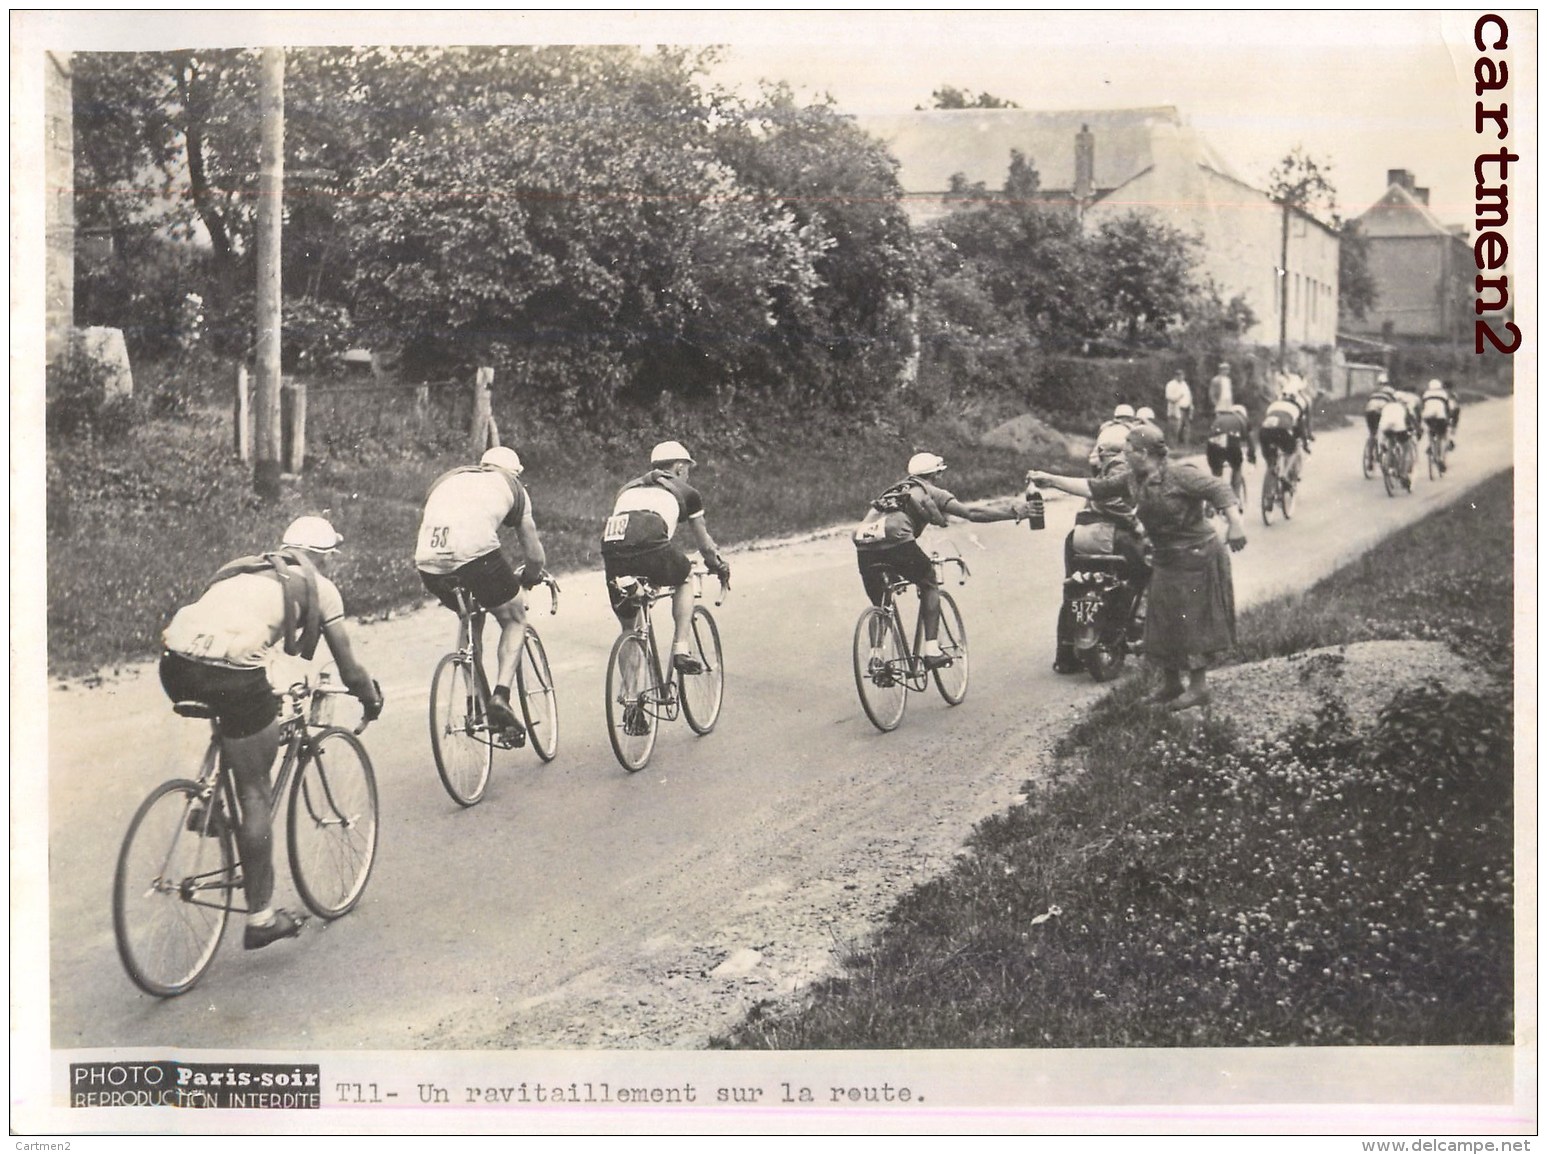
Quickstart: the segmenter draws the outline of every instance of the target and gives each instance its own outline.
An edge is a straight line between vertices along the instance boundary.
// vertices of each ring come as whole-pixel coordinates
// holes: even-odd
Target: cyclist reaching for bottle
[[[210,707],[221,746],[221,759],[232,771],[241,811],[235,835],[243,866],[248,912],[243,946],[251,951],[299,933],[301,922],[292,913],[272,906],[274,877],[269,799],[271,769],[280,743],[279,699],[268,679],[268,668],[281,652],[311,661],[319,640],[325,639],[342,681],[363,704],[366,721],[378,717],[384,704],[380,690],[354,654],[345,624],[342,594],[326,574],[342,538],[324,517],[304,516],[290,523],[276,552],[237,559],[218,570],[198,600],[178,610],[163,632],[159,675],[164,689],[173,702],[196,701]]]
[[[456,587],[464,587],[500,624],[501,632],[496,652],[497,676],[489,707],[490,719],[514,746],[523,744],[526,734],[509,700],[526,628],[525,607],[520,593],[541,583],[547,558],[534,521],[529,497],[520,479],[525,468],[515,450],[499,445],[484,452],[478,466],[460,467],[441,475],[429,488],[413,557],[424,588],[452,611],[458,612]],[[513,527],[525,560],[518,575],[503,555],[498,534],[501,527]]]
[[[920,654],[927,669],[936,669],[950,664],[950,658],[942,653],[939,642],[940,602],[932,561],[918,544],[919,537],[929,525],[946,526],[950,515],[972,522],[1019,521],[1029,515],[1033,505],[1025,501],[1006,500],[970,508],[936,483],[947,464],[934,453],[920,452],[909,458],[906,477],[891,486],[870,502],[869,512],[852,533],[861,579],[872,605],[881,606],[886,595],[888,570],[906,579],[918,589],[925,633]],[[872,649],[879,658],[879,638],[871,637]]]
[[[649,472],[627,482],[620,490],[603,529],[601,549],[611,605],[623,629],[633,628],[636,611],[614,584],[616,577],[638,576],[658,587],[673,587],[672,602],[673,623],[672,666],[679,673],[691,675],[703,673],[702,665],[692,652],[690,636],[694,594],[688,580],[692,567],[685,553],[671,541],[679,524],[686,522],[709,571],[727,585],[731,570],[706,527],[703,497],[689,482],[689,470],[697,464],[684,446],[676,441],[665,441],[652,448]]]

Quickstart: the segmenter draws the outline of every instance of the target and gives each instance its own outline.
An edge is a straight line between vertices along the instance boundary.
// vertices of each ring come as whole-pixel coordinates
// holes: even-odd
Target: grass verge
[[[1357,735],[1336,705],[1271,740],[1246,741],[1224,720],[1194,727],[1138,706],[1138,678],[1104,698],[1062,743],[1058,771],[1029,789],[1027,802],[981,824],[956,869],[906,895],[879,933],[793,1010],[765,1004],[714,1046],[734,1049],[1507,1044],[1513,1033],[1512,704],[1507,691],[1450,694],[1430,685],[1393,697],[1372,732]],[[1304,596],[1250,610],[1239,623],[1248,654],[1364,639],[1443,637],[1470,658],[1506,669],[1512,618],[1512,474],[1504,474],[1394,539]],[[1443,592],[1482,573],[1492,574],[1483,595],[1454,600]]]
[[[229,414],[211,405],[180,419],[143,417],[110,441],[57,440],[49,444],[47,483],[49,673],[70,677],[154,655],[160,630],[174,609],[197,595],[214,570],[232,557],[273,547],[286,523],[298,514],[327,511],[346,539],[335,573],[352,615],[372,616],[419,604],[423,594],[411,559],[424,495],[434,478],[472,456],[433,411],[426,420],[390,397],[356,393],[353,405],[317,396],[309,417],[308,468],[273,505],[252,496],[250,471],[233,456]],[[692,478],[705,496],[710,528],[722,546],[788,535],[859,517],[869,498],[902,475],[911,452],[924,447],[943,454],[952,466],[946,485],[965,500],[1017,491],[1029,463],[1074,469],[1061,439],[1050,437],[1027,453],[980,445],[977,436],[1002,414],[981,413],[923,422],[868,414],[845,416],[742,402],[729,409],[690,409],[665,397],[654,405],[599,417],[587,425],[502,413],[499,427],[520,451],[550,567],[558,572],[599,567],[599,530],[619,484],[647,469],[649,447],[665,438],[685,440],[700,463]]]

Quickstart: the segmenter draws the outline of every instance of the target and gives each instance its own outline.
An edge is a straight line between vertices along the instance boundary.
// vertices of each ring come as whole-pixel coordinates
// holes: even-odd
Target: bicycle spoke
[[[288,843],[294,880],[303,900],[319,917],[338,918],[356,905],[370,875],[377,843],[377,796],[373,770],[361,742],[348,731],[330,728],[311,740],[292,789],[288,821]]]

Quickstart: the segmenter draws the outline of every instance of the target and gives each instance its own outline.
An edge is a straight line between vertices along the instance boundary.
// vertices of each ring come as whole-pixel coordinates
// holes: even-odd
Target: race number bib
[[[1213,435],[1209,439],[1209,444],[1222,448],[1228,447],[1229,441],[1229,435],[1221,433]]]
[[[605,522],[603,536],[603,542],[614,542],[623,540],[625,536],[629,522],[629,513],[620,513],[609,517]]]
[[[884,517],[880,516],[869,517],[858,526],[853,533],[852,538],[853,542],[867,544],[884,540],[886,533],[886,522]]]

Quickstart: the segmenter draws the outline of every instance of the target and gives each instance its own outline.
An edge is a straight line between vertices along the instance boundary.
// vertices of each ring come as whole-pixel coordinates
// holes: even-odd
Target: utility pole
[[[1278,366],[1280,372],[1286,371],[1287,357],[1287,321],[1290,283],[1288,265],[1289,224],[1290,204],[1287,196],[1282,202],[1281,263],[1279,268],[1280,286],[1280,324]]]
[[[266,47],[262,53],[259,93],[260,117],[260,168],[257,213],[256,374],[254,493],[270,501],[280,497],[281,459],[281,327],[282,307],[281,276],[282,202],[284,178],[284,90],[285,50],[281,47]]]

